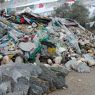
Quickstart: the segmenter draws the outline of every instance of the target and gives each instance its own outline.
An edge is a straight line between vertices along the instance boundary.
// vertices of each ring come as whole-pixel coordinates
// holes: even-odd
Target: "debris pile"
[[[67,86],[65,83],[65,77],[68,73],[68,71],[74,70],[81,73],[89,73],[90,71],[90,66],[94,66],[95,64],[95,40],[95,35],[84,28],[77,22],[73,20],[69,19],[57,18],[50,18],[40,17],[34,14],[24,13],[21,14],[16,16],[7,17],[9,18],[4,18],[0,17],[0,66],[1,64],[0,71],[1,69],[0,77],[1,81],[0,86],[0,93],[4,93],[4,95],[16,95],[28,95],[42,95],[51,91],[62,88]]]

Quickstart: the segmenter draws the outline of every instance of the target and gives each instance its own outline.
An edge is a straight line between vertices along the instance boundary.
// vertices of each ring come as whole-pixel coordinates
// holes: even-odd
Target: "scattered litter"
[[[65,83],[65,78],[68,73],[68,71],[74,70],[80,73],[89,73],[90,71],[90,67],[88,66],[94,66],[95,64],[95,44],[93,40],[95,39],[95,35],[83,27],[76,21],[70,19],[58,18],[57,17],[53,18],[46,17],[42,17],[39,15],[33,14],[28,12],[23,12],[18,15],[11,16],[7,18],[4,18],[0,17],[0,69],[0,92],[5,94],[12,95],[21,95],[25,94],[30,95],[43,95],[49,93],[49,91],[54,91],[52,90],[58,89],[67,88],[67,85]],[[6,80],[7,81],[14,85],[11,85],[7,84]],[[26,87],[21,87],[21,85],[25,86]],[[81,82],[81,79],[77,81]],[[29,82],[31,82],[31,85],[29,85]],[[7,89],[11,87],[13,89]],[[9,90],[9,92],[5,91]]]
[[[93,57],[92,56],[88,54],[84,54],[85,61],[87,62],[89,66],[91,66],[95,65],[95,61]]]

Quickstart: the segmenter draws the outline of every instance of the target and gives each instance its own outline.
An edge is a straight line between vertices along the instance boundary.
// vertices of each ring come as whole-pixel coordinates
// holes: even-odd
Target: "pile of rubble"
[[[84,28],[77,22],[73,20],[69,19],[55,18],[48,18],[35,16],[34,14],[24,13],[21,14],[15,17],[15,19],[13,19],[14,17],[8,17],[7,19],[0,17],[0,65],[1,63],[0,71],[1,69],[0,78],[0,94],[2,93],[5,95],[42,95],[56,89],[59,89],[67,86],[65,83],[65,77],[68,73],[68,71],[74,70],[78,72],[85,73],[91,72],[90,71],[90,66],[94,66],[95,64],[95,56],[94,58],[95,52],[95,35]]]

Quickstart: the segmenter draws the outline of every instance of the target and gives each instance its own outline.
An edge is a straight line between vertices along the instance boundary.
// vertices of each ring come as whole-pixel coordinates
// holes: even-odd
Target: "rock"
[[[59,56],[54,59],[56,65],[57,64],[61,64],[62,58],[63,57]]]
[[[0,67],[1,74],[0,72],[1,75],[0,76],[5,75],[11,77],[16,83],[17,81],[17,79],[21,77],[23,77],[28,80],[29,80],[30,76],[32,75],[33,76],[37,76],[42,72],[41,68],[37,65],[29,64],[18,64],[14,63],[16,64],[8,64]],[[16,76],[15,77],[15,75],[16,75]]]
[[[17,92],[9,93],[6,95],[28,95],[26,94],[25,94],[21,91]]]
[[[14,83],[14,80],[9,76],[3,75],[2,78],[1,82],[2,80],[1,84],[2,82],[6,82],[10,81],[11,83],[11,91],[13,91],[15,81]]]
[[[28,94],[26,95],[43,95],[43,89],[40,87],[34,84],[32,84],[29,89],[28,92]]]
[[[49,68],[54,72],[55,72],[57,77],[58,78],[54,79],[54,84],[57,89],[60,89],[64,87],[68,87],[67,86],[65,83],[65,77],[68,73],[68,71],[65,67],[61,66],[57,67],[53,67]]]
[[[10,93],[12,91],[11,88],[11,82],[9,81],[5,82],[2,82],[0,85],[0,89],[1,89],[3,93]]]
[[[81,82],[83,80],[79,79],[78,78],[78,82]]]
[[[29,79],[31,75],[29,74],[31,73],[23,69],[16,69],[12,70],[12,71],[10,75],[14,80],[16,82],[20,81],[21,78],[21,83],[23,80],[23,83],[29,80]]]
[[[93,53],[93,50],[89,50],[86,52],[90,53]]]
[[[50,65],[48,64],[44,64],[45,67],[50,67]]]
[[[56,74],[48,68],[42,65],[40,65],[41,70],[42,68],[42,73],[37,77],[45,81],[48,81],[50,90],[55,90],[56,88],[53,83],[53,78],[56,77]]]
[[[66,69],[70,71],[72,69],[77,68],[78,64],[79,64],[76,59],[73,59],[69,61],[65,64],[65,67],[68,68]]]
[[[60,88],[61,88],[65,86],[65,74],[59,72],[57,73],[53,71],[49,68],[43,66],[43,65],[39,66],[41,67],[43,71],[39,77],[41,79],[49,82],[50,91],[51,90],[53,90],[50,88],[55,88],[53,89],[57,88],[59,89]]]
[[[62,89],[63,87],[67,87],[67,85],[65,83],[65,78],[61,75],[57,75],[57,78],[54,78],[53,81],[54,86],[58,89]]]
[[[77,71],[81,73],[90,73],[90,67],[88,67],[86,63],[80,63],[78,66]]]
[[[8,64],[10,61],[9,57],[7,55],[3,57],[3,60],[1,64]]]
[[[88,65],[91,66],[95,65],[95,61],[93,57],[88,54],[84,54],[83,56],[84,56],[86,62],[88,62]]]
[[[43,90],[44,95],[45,93],[49,93],[49,83],[48,82],[35,77],[31,77],[30,80],[29,84],[31,85],[34,84],[42,88]]]
[[[59,73],[65,77],[67,74],[68,76],[69,71],[63,66],[56,66],[58,67],[51,66],[50,69],[56,73],[58,74]]]
[[[28,79],[25,77],[19,77],[17,80],[17,82],[21,84],[25,84],[28,85],[29,83],[29,79]]]
[[[6,95],[6,93],[0,89],[0,95]]]
[[[0,72],[1,80],[0,78],[1,83],[0,88],[3,92],[3,93],[7,93],[9,95],[23,95],[24,92],[24,95],[42,95],[48,93],[50,92],[48,91],[54,91],[52,90],[63,88],[64,86],[66,87],[65,83],[65,79],[66,73],[62,67],[60,72],[59,67],[57,71],[52,70],[50,67],[49,65],[49,67],[45,67],[44,65],[40,63],[41,64],[34,64],[36,65],[30,64],[16,64],[18,63],[12,64],[14,63],[10,64],[10,63],[4,66],[1,66],[0,68],[1,74]],[[10,86],[9,83],[7,86],[7,82],[10,82]]]
[[[63,67],[59,64],[52,64],[51,68],[52,67],[56,67],[54,68],[59,67]]]
[[[47,60],[47,61],[50,66],[52,64],[52,60],[50,59]]]
[[[15,60],[15,63],[24,63],[22,57],[18,56],[17,56]]]
[[[37,76],[42,73],[42,69],[37,65],[30,64],[26,64],[26,66],[23,66],[23,69],[25,69],[29,71],[32,76]]]
[[[29,41],[27,42],[20,42],[18,46],[21,50],[29,52],[32,50],[33,52],[36,47],[35,44]]]
[[[69,87],[63,87],[64,91],[65,90]]]
[[[65,65],[68,70],[72,69],[78,72],[83,73],[89,73],[90,72],[90,68],[88,67],[86,63],[82,62],[83,59],[82,59],[78,61],[75,59],[68,61]]]
[[[14,90],[14,92],[18,92],[21,91],[25,94],[23,95],[27,95],[29,89],[29,85],[21,84],[23,83],[15,83]]]

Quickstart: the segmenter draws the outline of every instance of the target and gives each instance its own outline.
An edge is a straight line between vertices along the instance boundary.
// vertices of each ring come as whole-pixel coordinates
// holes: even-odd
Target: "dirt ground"
[[[68,89],[64,90],[59,90],[54,92],[48,95],[95,95],[95,67],[93,68],[91,68],[91,73],[78,73],[73,71],[69,73],[69,74],[66,79],[66,83],[68,84]]]

